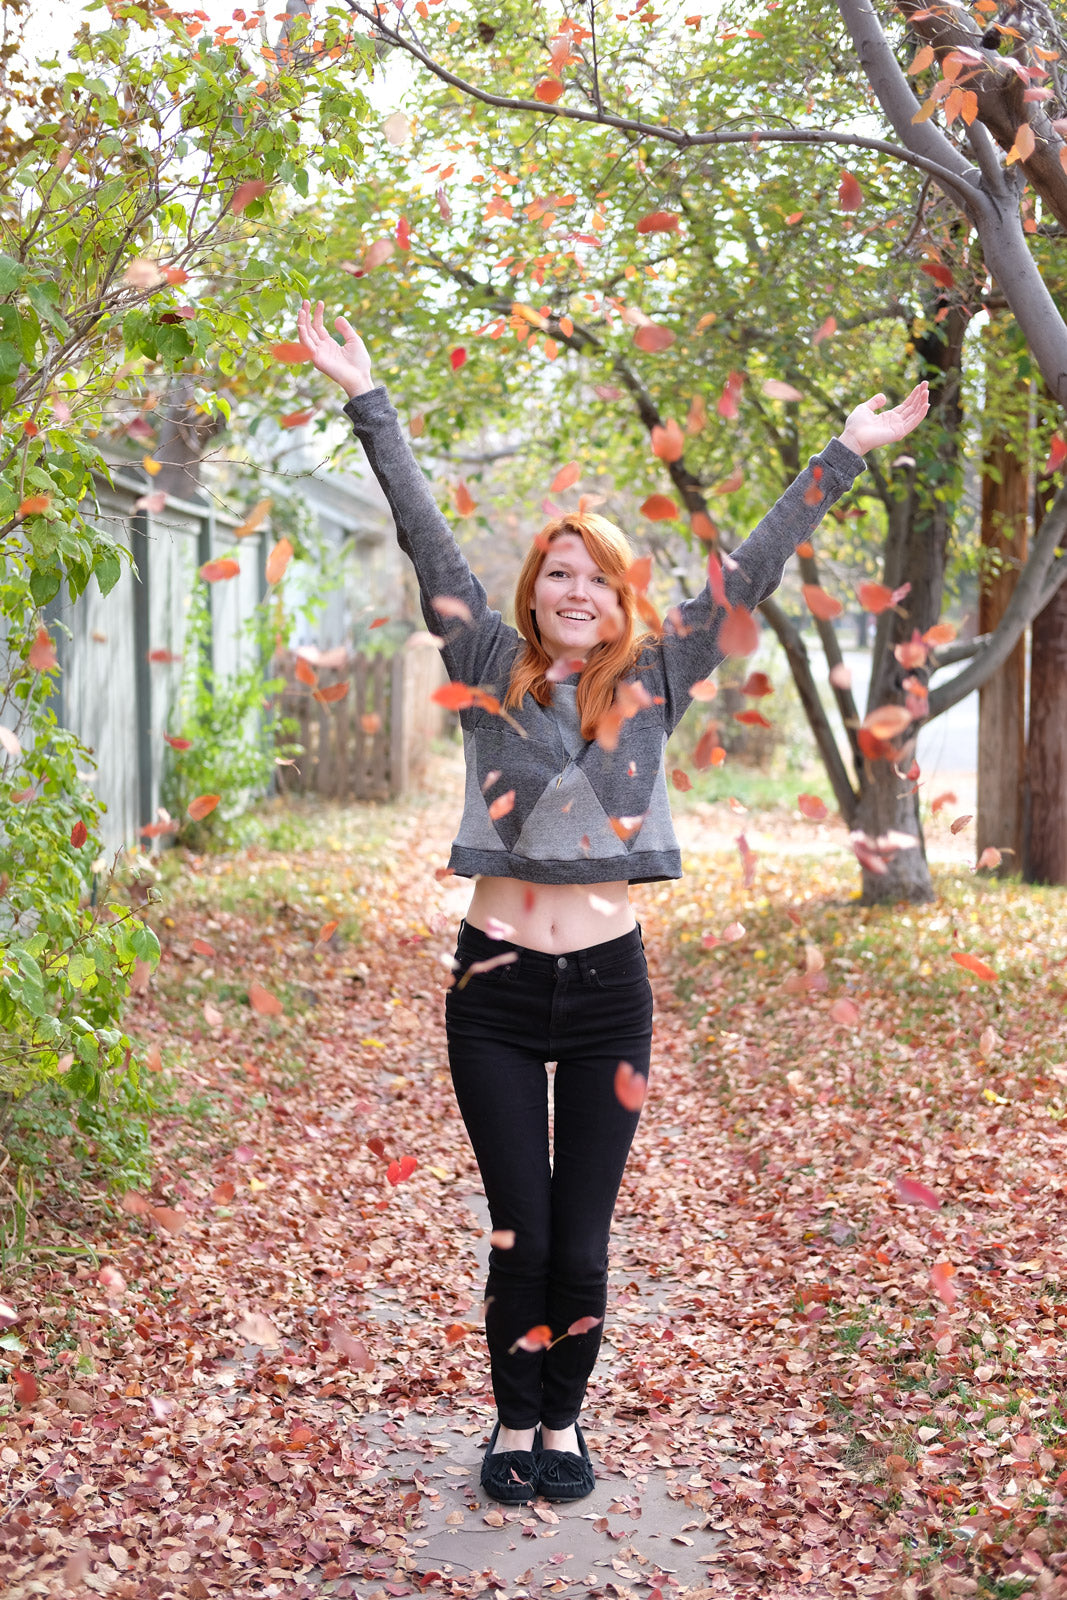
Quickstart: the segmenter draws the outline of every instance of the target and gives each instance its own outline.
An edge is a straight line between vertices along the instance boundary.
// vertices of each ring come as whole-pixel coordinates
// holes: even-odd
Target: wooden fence
[[[280,716],[296,725],[296,732],[280,733],[281,743],[293,742],[301,747],[292,764],[278,767],[278,789],[283,793],[313,794],[337,800],[385,800],[402,793],[421,776],[430,742],[443,732],[447,714],[430,699],[433,690],[445,679],[439,656],[425,635],[413,635],[392,658],[355,654],[336,665],[336,652],[329,652],[330,666],[317,664],[313,651],[289,657],[282,663],[287,685],[280,698]],[[303,661],[303,680],[297,676],[299,661]]]

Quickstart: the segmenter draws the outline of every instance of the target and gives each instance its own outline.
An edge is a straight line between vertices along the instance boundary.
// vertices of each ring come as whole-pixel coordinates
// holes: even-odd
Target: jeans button
[[[557,969],[562,972],[562,971],[566,970],[568,964],[566,957],[560,956],[557,960]]]

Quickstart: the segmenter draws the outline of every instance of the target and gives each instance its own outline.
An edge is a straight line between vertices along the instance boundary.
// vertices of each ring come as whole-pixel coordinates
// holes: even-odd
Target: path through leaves
[[[751,888],[744,887],[731,811],[705,808],[685,820],[688,879],[637,891],[659,1008],[651,1085],[618,1212],[605,1347],[583,1418],[600,1475],[596,1497],[572,1507],[500,1508],[482,1500],[476,1471],[492,1415],[479,1328],[487,1222],[445,1069],[441,1008],[446,964],[467,890],[437,876],[459,806],[458,772],[442,765],[434,802],[333,815],[311,848],[206,861],[179,880],[158,922],[165,956],[136,1018],[181,1098],[159,1119],[150,1187],[88,1200],[61,1180],[38,1201],[38,1255],[7,1284],[2,1315],[15,1375],[0,1420],[0,1461],[7,1476],[0,1579],[8,1596],[280,1597],[510,1594],[760,1596],[1067,1594],[1064,1290],[1067,938],[1063,892],[1024,892],[947,867],[937,906],[898,913],[857,907],[843,831],[819,822],[820,857],[799,812],[761,839]],[[988,984],[950,959],[959,948],[980,952],[997,976]]]

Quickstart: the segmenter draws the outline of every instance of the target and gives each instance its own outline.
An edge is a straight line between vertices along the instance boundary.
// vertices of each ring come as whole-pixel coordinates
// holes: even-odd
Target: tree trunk
[[[979,854],[991,845],[1003,851],[1002,871],[1018,872],[1023,850],[1023,801],[1025,778],[1025,638],[1022,634],[1005,663],[979,690],[979,713],[976,845]],[[983,576],[979,599],[978,632],[991,633],[1000,622],[1013,592],[1027,551],[1028,479],[1025,442],[997,431],[987,448],[982,482],[981,539],[983,550],[994,554],[993,568]]]
[[[1024,875],[1027,882],[1067,886],[1067,584],[1063,584],[1031,625],[1030,713],[1028,755],[1028,788],[1029,808]],[[1046,507],[1045,484],[1039,483],[1035,501],[1035,530]]]
[[[930,627],[940,614],[946,556],[956,495],[947,492],[959,472],[960,404],[960,361],[967,318],[958,306],[952,306],[917,344],[921,376],[929,379],[931,407],[927,422],[900,453],[915,455],[907,491],[890,511],[884,582],[893,589],[908,581],[912,589],[899,607],[884,610],[878,618],[868,709],[905,700],[904,679],[911,675],[925,682],[926,671],[901,668],[893,648]],[[894,851],[885,857],[885,873],[862,867],[862,903],[931,902],[935,894],[926,856],[915,785],[899,774],[908,772],[914,753],[917,730],[897,744],[898,760],[864,760],[859,773],[860,791],[853,827],[873,841],[891,830],[913,836],[915,848]]]

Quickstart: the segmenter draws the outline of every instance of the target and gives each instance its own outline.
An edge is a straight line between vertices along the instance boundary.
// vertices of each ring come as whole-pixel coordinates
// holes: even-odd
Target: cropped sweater
[[[644,649],[636,670],[653,702],[624,721],[614,751],[581,737],[576,680],[555,684],[551,706],[544,708],[528,694],[509,720],[478,705],[460,712],[466,768],[465,805],[448,864],[457,875],[512,877],[536,883],[589,884],[616,881],[646,882],[681,877],[681,859],[670,812],[664,765],[666,740],[691,702],[689,690],[724,658],[717,639],[725,614],[706,585],[700,594],[677,607],[659,639]],[[400,545],[415,567],[426,624],[444,640],[440,651],[450,679],[483,689],[503,702],[521,637],[488,603],[485,592],[456,543],[403,434],[383,386],[350,400],[345,409],[391,508]],[[864,467],[863,459],[833,438],[733,553],[724,586],[729,603],[752,610],[780,584],[785,562]],[[462,602],[471,618],[445,620],[432,604],[443,595]],[[491,818],[489,806],[511,790],[512,807]],[[811,505],[805,494],[816,482],[820,495]]]

